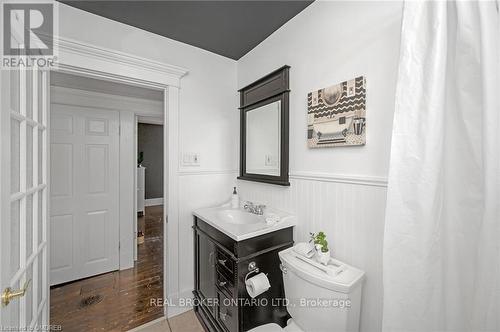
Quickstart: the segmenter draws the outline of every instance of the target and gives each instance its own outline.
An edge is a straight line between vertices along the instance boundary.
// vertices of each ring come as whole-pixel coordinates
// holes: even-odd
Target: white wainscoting
[[[179,254],[179,269],[178,274],[183,277],[179,279],[176,286],[179,290],[179,294],[173,294],[172,299],[174,302],[183,298],[193,298],[192,291],[194,288],[194,263],[193,240],[193,211],[200,208],[220,205],[229,201],[231,198],[233,188],[237,174],[232,170],[198,170],[194,169],[179,171],[179,201],[183,203],[179,208],[178,250]],[[189,307],[177,307],[172,310],[177,314],[192,309]]]
[[[361,314],[361,331],[380,331],[382,320],[382,251],[386,194],[386,180],[381,178],[314,173],[291,173],[290,179],[291,187],[283,187],[238,180],[239,195],[242,199],[258,202],[283,210],[294,213],[298,218],[298,224],[295,230],[294,241],[308,241],[309,232],[325,231],[327,235],[333,256],[339,259],[362,269],[366,272],[366,279],[364,284]]]

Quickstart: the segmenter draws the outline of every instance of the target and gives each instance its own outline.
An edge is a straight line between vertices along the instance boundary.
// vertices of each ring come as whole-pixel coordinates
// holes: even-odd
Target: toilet
[[[262,325],[249,331],[253,332],[331,332],[355,331],[359,330],[362,284],[364,277],[363,271],[335,259],[331,258],[327,266],[319,264],[315,260],[307,258],[295,252],[293,247],[280,252],[279,253],[281,271],[283,276],[285,295],[288,301],[287,309],[292,318],[288,321],[287,326],[283,328],[274,323]]]

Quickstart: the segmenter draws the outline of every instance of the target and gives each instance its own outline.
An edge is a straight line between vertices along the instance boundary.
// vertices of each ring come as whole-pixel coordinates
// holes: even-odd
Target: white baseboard
[[[168,319],[170,319],[174,317],[182,314],[188,311],[193,310],[193,307],[191,306],[185,306],[183,307],[170,307],[168,310]]]
[[[137,327],[127,331],[128,332],[136,332],[141,331],[144,329],[153,325],[155,325],[167,319],[164,315],[163,317],[162,317],[146,323]]]
[[[146,199],[145,201],[145,205],[146,207],[159,205],[163,205],[163,198],[154,198],[150,199]]]
[[[174,305],[166,307],[166,315],[168,319],[184,313],[188,311],[193,309],[192,304],[193,294],[191,289],[187,289],[179,293],[174,294],[168,297],[169,302]],[[182,306],[179,299],[183,299],[186,301]]]

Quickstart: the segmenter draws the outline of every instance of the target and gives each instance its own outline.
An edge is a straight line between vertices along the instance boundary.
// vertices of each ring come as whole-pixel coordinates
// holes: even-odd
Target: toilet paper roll
[[[247,291],[251,298],[254,298],[268,290],[271,286],[267,277],[264,273],[260,273],[246,280],[246,287]]]

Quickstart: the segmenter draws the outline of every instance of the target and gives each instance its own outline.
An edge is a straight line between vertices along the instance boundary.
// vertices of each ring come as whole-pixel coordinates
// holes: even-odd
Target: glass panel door
[[[0,167],[1,202],[0,241],[0,291],[4,294],[26,288],[24,296],[12,298],[8,304],[4,302],[0,315],[0,326],[8,328],[30,329],[38,330],[43,328],[37,325],[48,325],[48,300],[47,245],[47,125],[48,96],[48,72],[35,67],[1,71],[1,100],[2,112],[0,116],[1,138],[0,152],[2,156]]]

